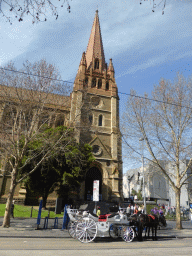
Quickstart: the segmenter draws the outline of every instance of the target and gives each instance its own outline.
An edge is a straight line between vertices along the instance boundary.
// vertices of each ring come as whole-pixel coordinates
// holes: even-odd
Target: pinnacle
[[[114,67],[113,66],[112,59],[110,59],[108,70],[109,71],[114,72]]]
[[[83,52],[81,60],[80,65],[85,65],[86,67],[86,59],[85,52]]]

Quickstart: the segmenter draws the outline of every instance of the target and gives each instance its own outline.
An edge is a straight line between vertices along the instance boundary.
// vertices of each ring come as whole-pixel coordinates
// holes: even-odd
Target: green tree
[[[78,189],[86,171],[89,167],[91,163],[94,159],[91,152],[92,148],[87,144],[81,145],[76,143],[73,130],[63,126],[52,128],[44,125],[41,133],[36,140],[31,142],[28,149],[29,155],[24,157],[23,162],[27,162],[27,158],[31,158],[30,152],[36,153],[39,156],[36,158],[28,165],[22,170],[22,175],[35,167],[40,159],[42,158],[42,154],[45,154],[47,150],[50,150],[51,145],[55,142],[60,138],[62,138],[60,141],[60,145],[57,149],[52,151],[52,155],[48,158],[45,158],[35,171],[31,175],[26,178],[25,183],[27,190],[34,194],[36,194],[43,197],[43,207],[46,207],[47,198],[50,193],[52,193],[56,187],[59,195],[64,188],[65,192],[70,191],[70,188],[74,188]],[[45,140],[47,145],[45,148]],[[43,152],[41,151],[43,146]],[[65,136],[61,135],[65,134]]]
[[[142,196],[142,192],[141,188],[138,192],[132,188],[132,193],[130,193],[134,196],[137,195],[137,199],[139,200],[143,200]]]

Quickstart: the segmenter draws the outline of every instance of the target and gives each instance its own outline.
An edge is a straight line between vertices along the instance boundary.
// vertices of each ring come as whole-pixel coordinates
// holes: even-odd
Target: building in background
[[[176,205],[175,194],[169,182],[161,172],[155,165],[151,164],[146,164],[144,168],[145,182],[145,191],[146,199],[152,201],[156,200],[158,204],[166,204],[171,207]],[[142,168],[143,167],[139,168],[128,170],[126,174],[124,174],[123,179],[123,190],[124,198],[129,198],[129,193],[132,194],[132,189],[138,192],[141,190],[143,195],[143,177]],[[192,183],[190,178],[183,186],[181,190],[181,206],[187,208],[189,207],[189,203],[192,203],[191,198],[192,200]],[[174,171],[175,165],[171,162],[162,161],[162,163],[167,170],[169,170],[170,176]],[[185,163],[181,163],[181,168],[185,169],[187,162]],[[187,176],[190,174],[191,170],[188,170]]]

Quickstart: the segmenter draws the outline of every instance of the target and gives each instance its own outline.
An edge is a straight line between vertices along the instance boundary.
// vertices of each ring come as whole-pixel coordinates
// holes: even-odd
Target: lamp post
[[[128,174],[127,180],[128,178],[128,183],[129,195],[129,200],[130,198],[130,184],[131,178]]]
[[[142,167],[143,181],[143,194],[144,208],[144,212],[146,215],[146,201],[145,188],[145,184],[144,169],[144,138],[140,138],[139,141],[142,141]]]

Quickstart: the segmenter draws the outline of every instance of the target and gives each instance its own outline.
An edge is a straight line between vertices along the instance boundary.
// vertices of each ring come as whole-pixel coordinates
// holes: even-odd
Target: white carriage
[[[135,236],[135,227],[131,226],[127,217],[127,215],[120,212],[116,213],[101,215],[98,217],[94,214],[85,211],[81,212],[77,210],[71,209],[66,209],[69,216],[70,220],[68,227],[69,234],[74,238],[78,239],[81,243],[88,243],[93,241],[97,237],[107,237],[111,236],[112,238],[116,238],[121,237],[126,242],[132,242]]]

